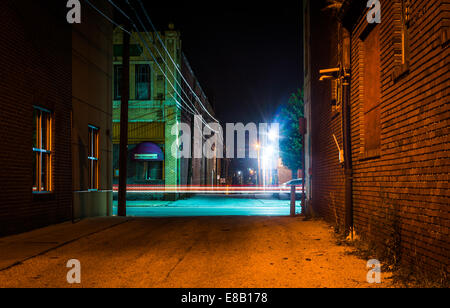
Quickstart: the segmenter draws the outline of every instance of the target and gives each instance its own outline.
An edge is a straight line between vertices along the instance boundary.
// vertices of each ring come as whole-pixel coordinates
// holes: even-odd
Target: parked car
[[[296,187],[296,200],[301,200],[302,198],[302,179],[295,179],[280,185],[279,189],[279,193],[274,194],[274,197],[279,199],[282,200],[290,200],[291,198],[291,187],[294,186]]]

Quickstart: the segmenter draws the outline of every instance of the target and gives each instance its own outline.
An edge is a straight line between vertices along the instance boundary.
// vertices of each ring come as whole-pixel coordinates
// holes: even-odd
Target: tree
[[[304,116],[304,106],[303,93],[301,89],[291,95],[286,105],[282,106],[280,114],[280,155],[284,166],[285,166],[291,170],[293,179],[296,179],[298,170],[302,168],[302,137],[299,131],[299,118]]]

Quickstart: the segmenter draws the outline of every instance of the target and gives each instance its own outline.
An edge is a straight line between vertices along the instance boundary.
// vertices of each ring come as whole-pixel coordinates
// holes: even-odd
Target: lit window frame
[[[122,88],[123,68],[124,67],[120,64],[114,64],[114,100],[121,100],[122,94],[121,96]]]
[[[99,191],[99,164],[100,160],[99,155],[99,135],[100,129],[97,127],[89,124],[88,128],[89,132],[88,137],[89,135],[88,153],[89,175],[89,191]]]
[[[135,99],[138,100],[150,100],[152,96],[152,69],[150,64],[146,63],[141,63],[143,64],[135,64]],[[141,93],[139,91],[139,86],[137,86],[141,83],[143,83],[147,84],[148,89],[147,90],[147,97],[141,97]]]
[[[36,125],[34,128],[36,132],[35,140],[32,148],[35,158],[35,164],[33,167],[35,179],[33,179],[32,191],[34,194],[49,193],[53,192],[52,181],[52,167],[53,153],[52,148],[53,144],[52,131],[53,120],[51,111],[41,107],[33,106],[33,115],[36,119]],[[42,177],[44,167],[46,176],[44,184]],[[46,136],[46,146],[43,145],[43,138],[44,132]],[[45,132],[43,131],[43,121],[46,121]]]
[[[409,33],[411,14],[411,4],[410,0],[401,0],[401,22],[402,30],[401,28],[402,50],[402,62],[401,62],[404,67],[403,69],[405,70],[409,68],[410,58],[410,48],[409,43],[410,45]]]

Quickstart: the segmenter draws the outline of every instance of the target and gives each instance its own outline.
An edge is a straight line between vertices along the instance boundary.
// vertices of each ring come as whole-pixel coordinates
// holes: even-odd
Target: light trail
[[[290,187],[284,187],[272,186],[268,187],[260,186],[219,186],[215,187],[207,186],[175,186],[153,185],[127,185],[127,192],[138,193],[180,193],[203,194],[273,194],[290,194]],[[113,191],[118,192],[118,185],[113,185]],[[297,186],[297,191],[301,191],[301,186]]]

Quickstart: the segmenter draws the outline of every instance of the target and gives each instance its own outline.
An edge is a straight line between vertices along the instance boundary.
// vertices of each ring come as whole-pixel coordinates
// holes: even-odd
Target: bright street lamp
[[[257,173],[257,183],[259,187],[261,184],[261,180],[260,176],[261,166],[260,153],[261,147],[260,143],[256,143],[255,146],[255,148],[257,151],[258,166]]]
[[[279,136],[279,132],[278,129],[273,128],[269,131],[268,136],[269,140],[273,142],[277,140]]]

